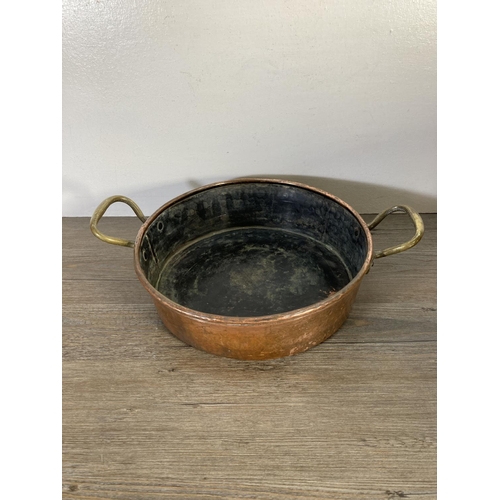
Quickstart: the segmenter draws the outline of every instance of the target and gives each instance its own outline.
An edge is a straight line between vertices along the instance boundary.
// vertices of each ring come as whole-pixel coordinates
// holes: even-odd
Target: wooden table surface
[[[230,360],[197,351],[173,337],[162,324],[149,297],[134,275],[132,249],[104,244],[89,233],[89,218],[63,218],[63,498],[136,500],[172,498],[181,500],[246,499],[436,499],[436,215],[423,215],[427,231],[419,245],[404,253],[378,260],[364,279],[349,319],[332,338],[305,353],[282,359],[258,362]],[[374,248],[381,249],[411,238],[411,224],[405,215],[391,215],[374,232]],[[140,223],[136,218],[106,218],[101,221],[100,228],[109,234],[134,239]]]

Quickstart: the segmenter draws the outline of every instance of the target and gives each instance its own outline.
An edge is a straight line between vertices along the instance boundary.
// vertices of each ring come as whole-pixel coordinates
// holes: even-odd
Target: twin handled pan
[[[216,355],[245,360],[261,360],[289,356],[305,351],[327,339],[340,328],[347,318],[364,275],[368,273],[374,260],[408,250],[419,242],[424,232],[423,220],[411,207],[400,205],[387,209],[368,225],[352,207],[332,194],[306,185],[287,181],[263,179],[239,179],[209,185],[193,190],[166,203],[147,218],[133,201],[123,196],[112,196],[100,204],[91,218],[90,227],[93,234],[104,242],[133,248],[135,270],[139,280],[151,296],[160,317],[169,331],[188,345]],[[105,235],[96,226],[110,205],[117,202],[127,203],[143,223],[134,242]],[[415,227],[414,237],[404,243],[374,253],[371,232],[387,215],[395,212],[405,212]]]

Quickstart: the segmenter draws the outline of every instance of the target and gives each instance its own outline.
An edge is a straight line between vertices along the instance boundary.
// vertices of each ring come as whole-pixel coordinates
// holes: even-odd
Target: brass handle
[[[368,224],[368,228],[372,230],[388,215],[395,212],[403,212],[409,215],[415,227],[415,234],[412,239],[402,244],[398,245],[376,252],[373,258],[375,259],[399,253],[409,249],[416,245],[421,239],[424,233],[424,224],[422,219],[416,211],[410,207],[405,205],[399,205],[388,209],[378,215],[372,222]]]
[[[117,195],[105,199],[96,209],[90,220],[90,228],[92,233],[98,238],[107,243],[134,248],[134,243],[135,242],[119,238],[112,237],[105,235],[97,229],[97,224],[111,204],[118,202],[122,202],[130,206],[141,221],[145,223],[146,218],[137,204],[125,196]]]

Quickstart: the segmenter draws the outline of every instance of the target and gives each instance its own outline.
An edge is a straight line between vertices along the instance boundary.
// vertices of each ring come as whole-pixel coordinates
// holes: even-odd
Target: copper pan
[[[330,193],[300,183],[266,179],[239,179],[203,186],[171,200],[146,219],[137,205],[125,196],[113,196],[103,201],[92,216],[90,225],[93,235],[106,242],[134,248],[135,271],[140,281],[151,297],[163,322],[169,331],[188,345],[216,355],[245,360],[260,360],[289,356],[305,351],[327,339],[340,328],[348,316],[364,275],[368,273],[375,259],[405,251],[418,243],[424,232],[423,220],[411,207],[400,205],[387,209],[368,225],[352,207]],[[406,243],[373,253],[371,230],[392,212],[407,212],[415,227],[415,236]],[[128,204],[143,223],[134,242],[107,236],[98,231],[97,224],[109,206],[118,201]]]

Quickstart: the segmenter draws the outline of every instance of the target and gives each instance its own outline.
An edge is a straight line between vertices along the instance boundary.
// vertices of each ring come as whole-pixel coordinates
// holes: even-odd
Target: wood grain
[[[63,219],[63,498],[132,500],[241,498],[252,499],[357,499],[436,498],[436,215],[423,215],[427,230],[421,243],[407,253],[378,260],[363,282],[350,318],[333,338],[307,352],[293,357],[261,362],[245,362],[212,356],[187,346],[167,332],[148,296],[135,277],[131,249],[109,246],[95,239],[88,230],[88,218]],[[390,246],[412,237],[408,219],[402,214],[388,217],[374,232],[375,250]],[[140,223],[134,218],[104,218],[100,227],[113,235],[133,239]]]

